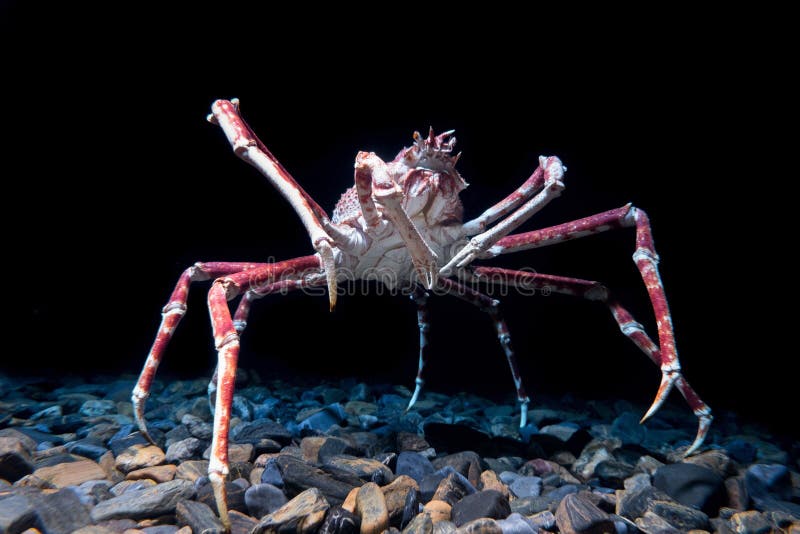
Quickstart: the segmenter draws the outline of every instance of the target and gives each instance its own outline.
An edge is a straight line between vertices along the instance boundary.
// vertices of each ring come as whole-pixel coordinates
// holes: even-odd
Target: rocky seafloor
[[[471,533],[504,534],[562,533],[783,532],[800,533],[800,443],[739,421],[730,414],[719,414],[700,453],[685,459],[681,456],[694,436],[697,422],[685,405],[667,405],[644,426],[637,423],[645,408],[623,401],[589,401],[568,396],[556,399],[537,396],[528,413],[529,425],[519,429],[517,407],[468,394],[445,395],[427,391],[410,412],[405,410],[410,394],[406,387],[360,383],[353,380],[308,384],[260,380],[255,372],[239,372],[231,430],[231,470],[227,485],[233,532],[364,533]],[[133,423],[130,395],[134,377],[28,379],[0,376],[0,533],[35,532],[96,534],[134,532],[155,534],[222,532],[206,471],[212,428],[205,379],[157,382],[147,405],[147,418],[156,446],[146,441]]]

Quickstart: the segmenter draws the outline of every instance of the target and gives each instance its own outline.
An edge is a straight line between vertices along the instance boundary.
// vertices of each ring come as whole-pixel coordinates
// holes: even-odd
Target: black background
[[[447,15],[438,20],[415,21],[411,8],[398,11],[390,24],[348,12],[344,23],[332,24],[334,13],[298,13],[124,9],[87,13],[4,3],[3,157],[6,311],[8,317],[1,370],[11,373],[138,373],[158,325],[160,311],[181,271],[196,260],[267,260],[310,254],[310,244],[296,216],[257,172],[234,157],[220,131],[204,120],[213,99],[240,97],[246,118],[275,155],[317,201],[329,211],[351,180],[355,152],[369,149],[390,160],[416,130],[455,128],[463,154],[459,171],[471,185],[462,197],[469,218],[510,193],[535,168],[538,154],[558,154],[568,168],[565,193],[523,227],[525,231],[633,203],[650,214],[686,377],[710,405],[762,420],[777,421],[779,407],[793,405],[796,377],[789,371],[787,331],[780,329],[764,295],[776,289],[771,256],[748,231],[768,223],[767,159],[761,148],[765,129],[758,124],[770,102],[750,91],[751,74],[758,63],[735,28],[711,34],[705,21],[676,18],[661,31],[652,19],[566,35],[542,13],[535,22],[511,12],[459,26]],[[416,316],[408,299],[376,295],[342,297],[334,314],[327,313],[327,298],[293,295],[265,299],[255,304],[239,363],[266,376],[341,377],[412,385],[417,355]],[[563,296],[507,297],[503,305],[529,392],[577,393],[649,402],[659,382],[659,371],[623,337],[603,306]],[[440,297],[432,302],[432,358],[427,375],[429,388],[494,394],[510,392],[508,372],[487,317],[462,302]],[[628,230],[504,258],[495,264],[599,280],[610,286],[653,333],[653,324],[643,286],[631,261],[633,232]],[[166,376],[204,376],[213,368],[214,355],[204,298],[207,286],[197,284],[189,300],[189,311],[162,365]]]

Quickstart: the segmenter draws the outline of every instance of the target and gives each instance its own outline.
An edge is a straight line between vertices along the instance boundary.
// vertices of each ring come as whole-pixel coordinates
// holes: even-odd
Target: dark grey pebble
[[[584,494],[568,494],[560,503],[555,514],[556,524],[561,532],[591,533],[596,532],[615,532],[614,522],[609,514],[600,509]]]
[[[225,530],[224,526],[209,506],[200,502],[184,500],[177,504],[176,509],[176,518],[180,526],[189,526],[194,534],[224,534]]]
[[[282,490],[270,484],[261,483],[252,486],[245,491],[245,502],[248,510],[251,516],[258,518],[273,512],[285,504],[288,500]]]
[[[520,476],[509,485],[509,488],[514,495],[519,498],[530,497],[534,497],[540,495],[543,487],[542,480],[540,477],[530,476]]]
[[[677,502],[706,512],[715,515],[716,510],[725,502],[726,494],[723,479],[716,473],[710,469],[689,463],[676,463],[662,466],[657,469],[653,476],[653,485],[668,494]]]
[[[66,445],[67,450],[72,453],[77,455],[86,457],[96,461],[109,450],[99,438],[91,437],[87,437],[70,443]]]
[[[95,522],[111,519],[131,518],[138,519],[173,513],[178,502],[183,499],[190,499],[194,497],[195,491],[193,484],[185,480],[174,480],[168,482],[140,490],[128,491],[119,496],[98,503],[91,511],[91,518]]]
[[[435,470],[430,460],[417,452],[407,451],[403,451],[397,456],[397,460],[395,472],[396,475],[406,475],[412,478],[419,483],[428,475],[432,474]]]
[[[475,519],[482,518],[503,519],[512,514],[508,500],[498,491],[494,490],[485,490],[467,496],[462,499],[452,507],[452,521],[459,527]]]
[[[701,511],[694,508],[677,503],[664,501],[654,501],[649,504],[648,510],[667,521],[672,526],[684,532],[695,529],[708,530],[709,526],[709,517]]]

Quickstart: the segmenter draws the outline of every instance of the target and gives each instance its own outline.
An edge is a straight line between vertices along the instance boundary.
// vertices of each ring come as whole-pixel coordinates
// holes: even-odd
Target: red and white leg
[[[239,295],[251,293],[254,298],[278,292],[325,284],[326,279],[320,271],[322,266],[318,256],[307,256],[273,264],[250,271],[235,273],[215,279],[208,295],[208,303],[216,349],[218,353],[217,376],[217,392],[215,402],[213,435],[209,465],[209,475],[220,517],[225,527],[230,528],[224,480],[229,471],[228,452],[228,439],[237,361],[240,346],[238,333],[227,302]]]
[[[647,289],[656,320],[659,341],[658,362],[662,372],[662,380],[653,403],[645,415],[643,421],[654,414],[666,399],[672,387],[677,385],[700,420],[699,436],[711,421],[710,409],[699,398],[682,376],[675,343],[672,321],[665,293],[658,269],[659,258],[655,250],[649,220],[645,212],[629,204],[623,207],[552,227],[504,237],[480,257],[489,258],[502,254],[546,246],[607,231],[615,228],[636,227],[636,248],[633,258]]]
[[[238,335],[241,336],[247,325],[247,321],[252,301],[258,297],[255,292],[249,291],[243,294],[237,307],[233,320],[234,327]],[[207,389],[207,397],[212,415],[214,413],[215,397],[217,388],[218,370],[215,366],[215,368]]]
[[[212,112],[208,117],[209,122],[220,125],[236,155],[260,171],[294,209],[309,235],[314,248],[320,256],[326,275],[331,310],[335,307],[337,281],[333,248],[334,239],[324,230],[324,225],[331,224],[328,215],[296,181],[272,154],[240,115],[238,98],[231,101],[219,99],[212,104]]]
[[[149,395],[155,374],[174,332],[187,309],[186,303],[191,282],[208,280],[212,278],[232,273],[244,271],[267,265],[262,263],[236,262],[197,262],[182,273],[168,302],[162,310],[162,321],[141,373],[132,394],[132,399],[135,420],[140,431],[148,440],[153,441],[147,430],[144,415],[145,402]]]
[[[510,212],[511,214],[493,227],[473,237],[439,272],[439,276],[448,276],[457,268],[465,267],[499,240],[513,231],[548,204],[552,200],[560,195],[564,188],[563,177],[565,170],[560,160],[554,156],[547,157],[539,156],[540,165],[531,177],[516,191],[508,197],[485,212],[478,218],[464,224],[462,228],[467,236],[471,232],[484,227],[490,222]],[[534,195],[520,207],[516,208],[526,197]]]

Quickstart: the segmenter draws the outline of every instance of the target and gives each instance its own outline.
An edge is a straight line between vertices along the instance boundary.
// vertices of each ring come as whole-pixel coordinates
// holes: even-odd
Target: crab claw
[[[325,272],[327,285],[329,296],[329,310],[332,312],[335,308],[337,297],[337,276],[335,260],[332,247],[328,241],[323,239],[316,244],[316,248],[320,256],[322,266]]]
[[[415,382],[415,389],[413,394],[405,411],[408,412],[414,405],[418,399],[424,382],[421,378],[417,378]]]
[[[520,428],[526,427],[527,423],[527,416],[528,406],[530,402],[530,399],[526,397],[525,399],[520,402],[521,407]]]

